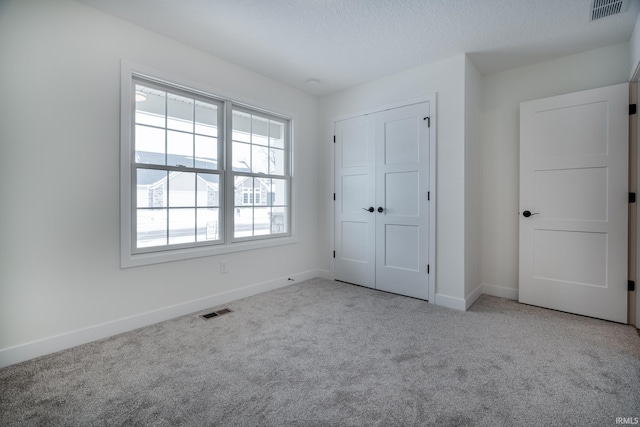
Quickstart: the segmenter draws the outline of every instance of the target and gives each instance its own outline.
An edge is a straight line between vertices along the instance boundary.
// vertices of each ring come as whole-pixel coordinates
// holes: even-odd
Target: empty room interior
[[[276,426],[443,425],[620,425],[640,423],[640,320],[638,208],[638,102],[640,74],[640,0],[209,0],[0,0],[0,201],[0,425],[270,425]]]

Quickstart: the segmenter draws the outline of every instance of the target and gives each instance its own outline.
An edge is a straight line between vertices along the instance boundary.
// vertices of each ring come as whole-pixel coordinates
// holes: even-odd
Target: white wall
[[[0,18],[0,141],[1,240],[0,275],[0,366],[37,355],[182,313],[204,305],[287,284],[287,276],[301,278],[317,275],[317,127],[318,99],[85,6],[66,0],[15,1],[3,2]],[[298,244],[266,249],[120,270],[119,247],[119,150],[120,68],[121,58],[194,83],[199,88],[245,101],[281,113],[295,115],[295,210]],[[219,275],[219,260],[228,260],[229,274]],[[262,283],[267,285],[233,294],[240,288]]]
[[[519,135],[519,104],[525,101],[610,85],[628,81],[630,64],[628,43],[622,43],[512,70],[485,76],[483,85],[482,148],[482,279],[484,292],[510,298],[517,298],[518,282]]]
[[[465,57],[465,103],[464,136],[465,210],[465,236],[464,243],[465,279],[464,286],[465,308],[469,307],[482,293],[481,280],[481,268],[482,242],[481,223],[482,207],[481,192],[482,188],[481,163],[482,142],[481,137],[481,115],[482,77],[470,59]]]
[[[632,35],[629,42],[630,59],[629,76],[629,80],[640,79],[640,15],[638,15],[634,28]]]
[[[465,156],[464,136],[465,55],[461,54],[439,62],[419,67],[321,98],[320,109],[319,134],[321,138],[319,196],[327,202],[319,204],[324,207],[320,220],[320,269],[330,269],[333,238],[333,207],[331,202],[333,190],[333,123],[335,119],[364,112],[375,108],[413,99],[433,93],[437,94],[437,196],[436,303],[464,309],[464,252],[465,236],[464,232]]]

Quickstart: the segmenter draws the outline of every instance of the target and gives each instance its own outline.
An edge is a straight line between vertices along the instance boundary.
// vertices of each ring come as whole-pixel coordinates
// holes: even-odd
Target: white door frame
[[[436,167],[437,163],[436,159],[437,149],[437,95],[434,93],[428,95],[371,108],[366,110],[339,116],[334,116],[331,120],[331,130],[329,134],[333,136],[336,122],[379,112],[391,109],[398,108],[420,103],[429,102],[430,113],[429,142],[430,140],[429,167],[429,190],[430,194],[429,213],[430,218],[429,229],[429,250],[428,257],[429,271],[428,280],[429,292],[428,301],[435,304],[437,270],[436,265],[436,249],[437,229],[436,224],[437,220],[436,209],[437,202]],[[336,191],[335,184],[335,147],[334,145],[331,160],[331,200]],[[330,221],[331,245],[335,249],[335,212],[334,205],[332,205],[332,221]],[[335,281],[335,267],[333,259],[331,257],[331,276]],[[333,145],[333,138],[331,141]]]
[[[636,203],[629,203],[629,280],[635,281],[636,285],[636,290],[629,293],[629,323],[640,329],[640,293],[638,279],[640,276],[640,248],[637,246],[640,241],[640,211],[637,200]],[[638,173],[638,166],[640,166],[640,131],[640,114],[636,114],[629,117],[629,191],[637,193],[640,186],[640,173]],[[640,98],[640,70],[634,77],[630,85],[629,98],[629,103],[636,104]]]
[[[638,268],[640,265],[640,211],[637,201],[636,204],[630,204],[630,218],[634,218],[635,222],[631,221],[629,230],[630,234],[629,244],[634,246],[630,248],[630,258],[635,254],[634,259],[629,261],[629,279],[635,281],[636,292],[629,292],[629,322],[633,325],[640,330],[640,281],[638,278]],[[640,187],[640,114],[636,113],[635,115],[630,116],[629,126],[630,144],[630,162],[629,166],[630,176],[629,192],[637,192]],[[633,64],[635,70],[630,80],[630,103],[638,103],[640,99],[640,62]],[[635,227],[635,232],[632,237],[631,234]]]

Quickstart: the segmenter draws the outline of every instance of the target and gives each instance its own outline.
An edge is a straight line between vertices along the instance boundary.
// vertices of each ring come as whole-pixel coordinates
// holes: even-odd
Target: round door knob
[[[384,208],[382,207],[378,207],[377,211],[380,213],[382,213],[384,210]]]
[[[374,213],[374,207],[370,207],[368,208],[362,208],[362,209],[372,213],[373,211]]]
[[[533,213],[528,210],[526,210],[523,212],[523,216],[527,218],[531,217],[532,215],[536,215],[539,213]]]

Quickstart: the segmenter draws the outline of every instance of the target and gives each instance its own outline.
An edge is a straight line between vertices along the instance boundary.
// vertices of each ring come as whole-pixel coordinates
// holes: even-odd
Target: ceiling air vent
[[[590,20],[592,21],[606,17],[622,13],[626,11],[628,4],[628,0],[591,0]]]

